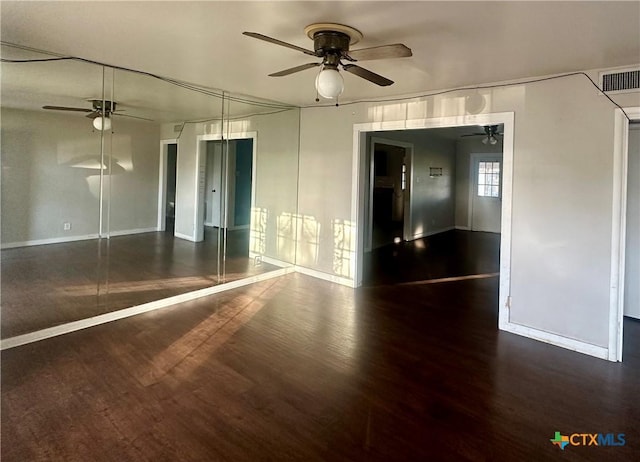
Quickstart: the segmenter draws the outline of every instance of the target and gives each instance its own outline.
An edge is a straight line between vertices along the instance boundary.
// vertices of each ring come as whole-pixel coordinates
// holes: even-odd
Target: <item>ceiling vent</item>
[[[634,68],[620,69],[613,71],[600,72],[600,87],[604,92],[611,93],[627,93],[640,91],[640,70],[639,66]]]

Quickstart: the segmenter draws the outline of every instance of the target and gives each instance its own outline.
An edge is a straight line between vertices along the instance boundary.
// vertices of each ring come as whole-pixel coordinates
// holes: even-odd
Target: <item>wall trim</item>
[[[454,228],[457,230],[471,231],[471,228],[467,226],[455,226]]]
[[[250,252],[250,258],[254,259],[258,256],[262,262],[283,268],[289,268],[294,266],[293,264],[288,262],[271,257],[265,255],[255,254],[251,254]]]
[[[625,274],[626,238],[626,224],[628,165],[628,141],[629,121],[620,109],[616,109],[614,113],[613,179],[612,204],[612,223],[610,287],[609,328],[609,347],[608,360],[613,361],[622,361],[623,345],[624,296]],[[640,120],[640,107],[632,107],[623,109],[631,120]]]
[[[129,235],[140,234],[154,232],[158,232],[158,231],[157,227],[152,227],[148,228],[142,228],[127,230],[115,231],[111,231],[108,233],[108,237],[120,236]]]
[[[315,278],[335,283],[346,286],[352,288],[357,287],[355,281],[351,279],[346,278],[337,276],[317,270],[296,265],[294,268],[295,271]]]
[[[197,242],[194,237],[194,236],[184,234],[176,232],[174,233],[174,237],[175,237],[193,242]]]
[[[256,283],[282,276],[291,272],[291,268],[284,268],[262,274],[182,294],[120,310],[72,322],[5,339],[0,340],[0,350],[4,350],[62,335],[133,316],[165,308],[177,304]]]
[[[42,245],[64,243],[87,240],[98,239],[100,234],[95,234],[79,235],[75,236],[52,238],[34,240],[15,242],[7,243],[3,243],[0,247],[2,249],[7,249]]]
[[[572,339],[555,334],[533,328],[509,322],[502,326],[502,330],[518,335],[581,353],[596,357],[605,360],[609,359],[609,351],[607,348]]]
[[[53,244],[68,243],[72,242],[98,239],[100,238],[99,234],[94,234],[80,235],[65,237],[61,237],[33,240],[17,242],[5,243],[0,246],[0,249],[8,249],[26,247]],[[112,231],[102,237],[102,238],[106,238],[118,236],[130,235],[153,232],[157,232],[159,230],[155,227],[151,227],[149,228],[143,228],[127,230]]]

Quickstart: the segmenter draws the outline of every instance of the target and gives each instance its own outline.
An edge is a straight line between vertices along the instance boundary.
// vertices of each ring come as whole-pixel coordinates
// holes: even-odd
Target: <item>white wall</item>
[[[110,150],[112,159],[113,173],[106,181],[106,185],[111,187],[110,196],[108,186],[106,190],[111,202],[110,207],[109,234],[127,234],[131,232],[148,231],[156,230],[157,226],[158,202],[158,180],[159,158],[158,152],[159,134],[159,124],[137,121],[120,117],[113,121]]]
[[[498,143],[494,145],[484,144],[482,142],[483,137],[479,136],[477,137],[469,137],[463,138],[456,143],[456,170],[455,187],[456,193],[455,216],[455,226],[462,229],[471,229],[471,224],[469,221],[469,188],[472,183],[471,172],[471,154],[477,153],[481,154],[492,153],[497,153],[502,154],[503,148],[503,140],[501,136],[498,137]]]
[[[511,297],[510,322],[604,348],[609,346],[609,289],[611,258],[614,109],[610,102],[598,94],[590,83],[580,75],[556,80],[481,91],[486,99],[485,112],[514,112],[515,116],[511,266]],[[435,117],[466,115],[464,92],[429,98],[421,98],[407,102],[365,103],[336,107],[302,109],[301,118],[300,181],[300,212],[313,216],[321,223],[330,223],[335,220],[348,220],[357,215],[351,208],[354,177],[353,166],[354,124],[393,121],[399,126],[411,124],[411,120]],[[328,233],[320,236],[317,261],[303,263],[334,276],[331,256],[334,249],[332,235]],[[625,98],[625,104],[637,105],[638,95]]]
[[[640,125],[631,125],[629,132],[628,157],[628,177],[626,237],[625,272],[624,315],[640,318]]]
[[[101,144],[100,133],[94,130],[89,119],[77,114],[21,110],[2,108],[2,246],[10,246],[70,240],[96,236],[99,232],[100,163]],[[109,181],[113,190],[109,221],[106,213],[108,204],[105,199],[105,231],[127,232],[144,228],[155,228],[157,215],[158,127],[148,123],[123,121],[119,120],[114,122],[115,133],[105,146],[113,152],[111,176],[105,175],[105,197],[108,197]],[[65,222],[71,223],[71,229],[66,231],[62,228]]]

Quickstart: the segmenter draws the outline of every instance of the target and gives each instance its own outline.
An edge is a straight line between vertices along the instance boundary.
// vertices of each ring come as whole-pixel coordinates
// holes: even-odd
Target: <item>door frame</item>
[[[503,170],[502,166],[503,162],[503,157],[502,153],[470,153],[470,182],[468,202],[468,217],[467,226],[469,230],[474,231],[473,226],[473,213],[474,201],[476,196],[477,186],[477,173],[475,166],[478,160],[478,159],[487,158],[499,159],[501,167],[500,168],[499,193],[499,200],[502,201],[502,180]]]
[[[166,199],[167,193],[166,189],[168,154],[168,145],[172,144],[176,144],[177,152],[179,148],[179,140],[174,138],[175,139],[164,139],[160,140],[159,169],[158,205],[157,223],[156,230],[158,231],[166,231]],[[178,175],[177,171],[178,167],[176,163],[176,185],[177,183]]]
[[[374,161],[375,144],[382,144],[404,148],[406,160],[406,180],[405,195],[403,200],[404,204],[403,223],[403,240],[407,241],[411,239],[412,217],[411,215],[413,202],[411,189],[413,177],[413,170],[414,144],[375,136],[372,136],[370,140],[369,190],[368,199],[367,233],[365,245],[365,251],[369,253],[372,249],[373,233],[373,193],[375,180]]]
[[[256,178],[257,170],[256,166],[257,158],[257,131],[251,132],[238,132],[230,133],[225,136],[218,134],[214,134],[198,135],[196,143],[195,188],[194,213],[193,219],[194,229],[194,241],[199,242],[204,240],[204,197],[205,193],[204,188],[206,174],[205,170],[206,162],[206,141],[219,141],[245,139],[252,139],[252,165],[251,208],[255,207],[256,185]],[[224,228],[228,230],[228,222],[226,202],[227,197],[227,185],[229,173],[227,170],[228,164],[224,157],[224,149],[223,151],[223,161],[224,169],[226,174],[223,174],[225,205],[221,220]]]
[[[609,361],[622,361],[623,339],[624,300],[625,272],[626,238],[627,185],[628,175],[628,143],[629,121],[621,109],[615,109],[614,116],[613,182],[612,223],[610,287],[609,332],[608,357]],[[640,107],[630,107],[623,110],[631,120],[640,120]]]
[[[355,181],[352,182],[351,207],[351,220],[356,226],[355,258],[351,260],[350,273],[353,277],[352,286],[357,287],[362,285],[365,248],[364,224],[365,212],[364,204],[367,149],[367,133],[398,130],[422,129],[504,124],[503,150],[502,221],[501,225],[499,302],[498,327],[503,330],[511,330],[512,325],[509,320],[509,308],[511,265],[511,232],[514,138],[514,112],[502,112],[473,115],[443,117],[363,123],[353,125],[353,142],[352,171]]]

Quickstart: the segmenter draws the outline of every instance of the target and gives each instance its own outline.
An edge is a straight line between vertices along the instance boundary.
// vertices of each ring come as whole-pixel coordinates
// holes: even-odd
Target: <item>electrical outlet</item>
[[[69,222],[64,222],[63,225],[63,230],[67,231],[71,230],[71,223]]]

